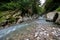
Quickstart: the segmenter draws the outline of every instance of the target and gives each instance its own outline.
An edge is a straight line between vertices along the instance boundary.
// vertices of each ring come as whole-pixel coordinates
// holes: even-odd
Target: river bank
[[[0,29],[6,28],[16,24],[20,24],[26,21],[29,21],[34,20],[39,16],[35,14],[32,16],[27,16],[27,15],[23,17],[21,15],[21,11],[16,11],[18,12],[12,11],[3,11],[5,12],[0,12],[1,13],[0,18],[1,16],[0,21]]]

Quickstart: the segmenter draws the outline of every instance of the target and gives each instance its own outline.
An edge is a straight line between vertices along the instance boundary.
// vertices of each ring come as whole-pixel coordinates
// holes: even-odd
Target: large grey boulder
[[[54,22],[58,24],[60,24],[60,12],[50,12],[46,14],[46,20]]]
[[[50,12],[46,14],[46,20],[51,21],[53,21],[54,17],[56,13],[57,12]]]

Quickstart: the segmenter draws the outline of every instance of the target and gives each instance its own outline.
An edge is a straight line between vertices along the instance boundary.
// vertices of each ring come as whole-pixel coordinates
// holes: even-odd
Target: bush
[[[9,3],[3,4],[0,8],[0,10],[15,10],[16,8],[20,8],[20,4],[18,3],[11,2]]]
[[[60,11],[60,7],[59,6],[56,10],[56,11]]]

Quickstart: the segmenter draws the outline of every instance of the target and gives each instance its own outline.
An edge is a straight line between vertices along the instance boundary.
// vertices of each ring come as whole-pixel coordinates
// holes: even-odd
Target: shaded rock
[[[17,20],[17,24],[23,22],[22,17],[21,17]]]
[[[54,18],[53,16],[53,21],[54,23],[57,19],[59,15],[57,14],[59,13],[55,13]]]
[[[55,23],[60,24],[60,12],[58,12],[58,17],[56,21],[55,22]]]
[[[20,16],[21,12],[21,11],[18,12],[13,15],[13,17]]]
[[[1,25],[2,26],[4,27],[5,26],[8,24],[8,21],[4,21],[6,22],[2,22]]]

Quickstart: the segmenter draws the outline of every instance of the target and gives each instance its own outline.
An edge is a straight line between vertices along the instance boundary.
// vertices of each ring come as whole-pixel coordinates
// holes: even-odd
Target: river
[[[10,37],[10,38],[13,37],[14,34],[19,34],[19,33],[23,33],[24,31],[27,32],[27,31],[25,31],[26,30],[26,28],[30,28],[30,27],[33,28],[33,27],[36,27],[36,25],[40,24],[40,23],[42,24],[45,25],[46,23],[47,25],[51,25],[51,28],[53,26],[57,27],[57,26],[60,27],[60,25],[55,24],[53,22],[47,22],[45,21],[45,18],[42,17],[39,17],[39,18],[30,22],[25,22],[20,24],[17,24],[9,27],[10,27],[0,30],[0,40],[8,40],[6,38],[9,38]],[[13,39],[10,39],[10,40],[13,40]],[[29,31],[28,31],[29,32]]]

